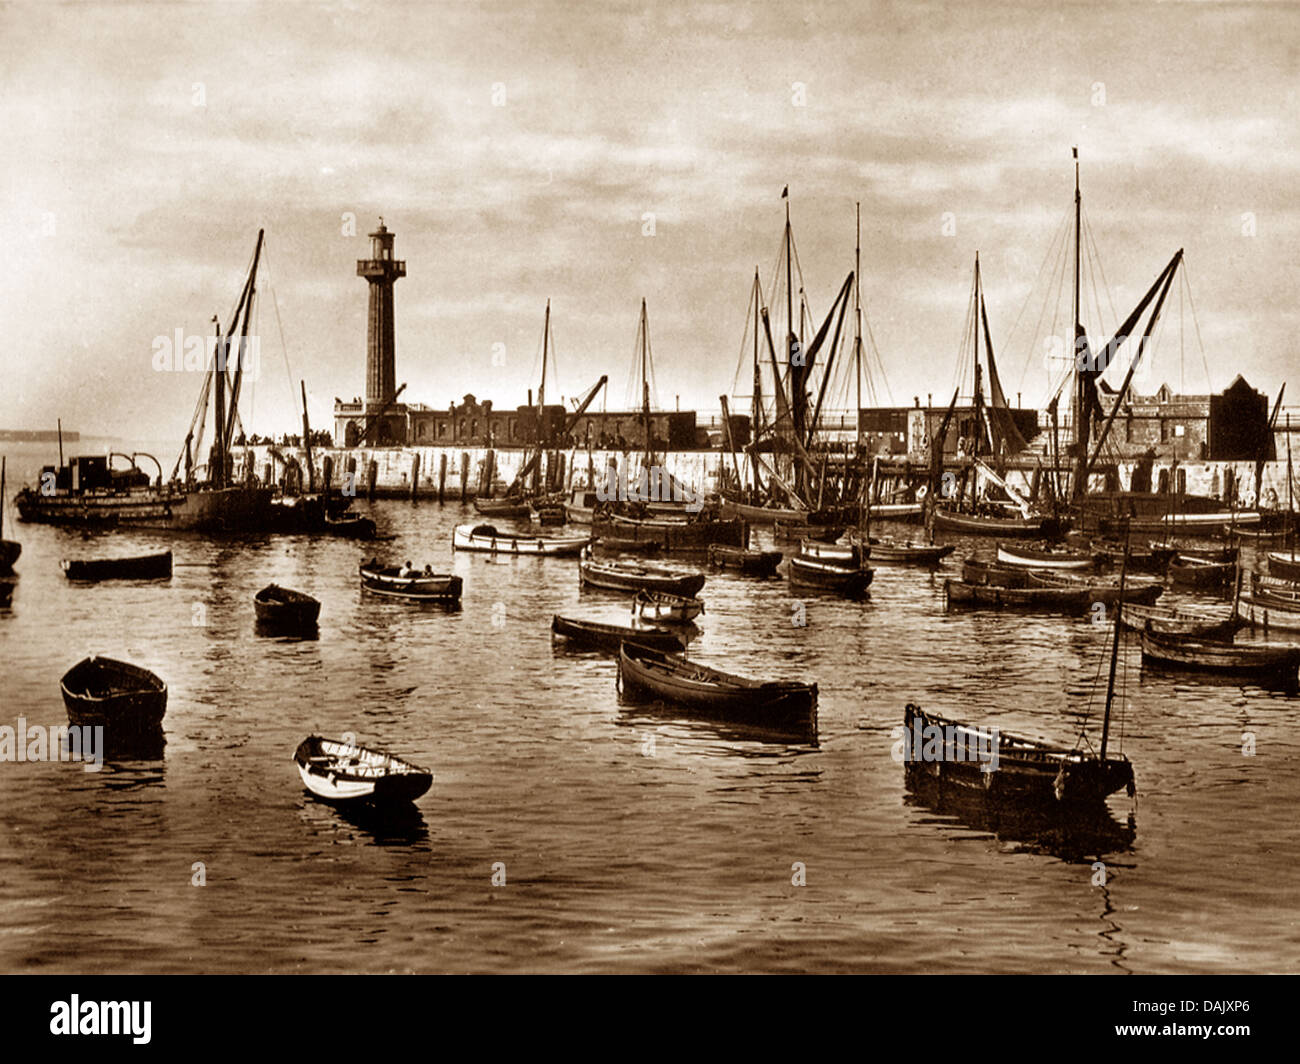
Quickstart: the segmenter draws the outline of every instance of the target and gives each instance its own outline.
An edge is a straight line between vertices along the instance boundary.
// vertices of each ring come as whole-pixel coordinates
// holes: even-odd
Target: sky
[[[1069,279],[1055,270],[1073,199],[1072,147],[1078,144],[1087,233],[1085,323],[1094,336],[1114,327],[1180,247],[1187,256],[1138,390],[1224,388],[1238,372],[1273,396],[1295,363],[1297,260],[1300,256],[1300,7],[1290,3],[536,3],[284,3],[0,3],[0,176],[0,320],[5,332],[0,428],[51,428],[181,442],[202,383],[200,373],[156,368],[160,337],[208,335],[213,314],[228,322],[260,227],[265,229],[256,379],[240,407],[249,432],[295,431],[299,379],[306,380],[312,423],[328,427],[334,398],[363,394],[367,289],[355,268],[381,215],[408,270],[396,287],[397,376],[407,400],[442,407],[468,393],[514,408],[537,383],[544,304],[551,299],[555,357],[546,395],[572,398],[609,373],[608,409],[626,407],[641,298],[647,299],[658,406],[717,410],[721,394],[747,391],[745,340],[753,271],[772,277],[789,201],[807,300],[819,324],[854,263],[854,209],[862,204],[862,302],[876,349],[868,392],[882,403],[947,398],[957,383],[976,251],[1004,388],[1041,405],[1060,377],[1049,337],[1068,330]]]

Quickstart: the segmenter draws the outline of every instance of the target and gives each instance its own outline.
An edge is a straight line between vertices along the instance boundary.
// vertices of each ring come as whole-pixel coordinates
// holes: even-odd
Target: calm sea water
[[[162,761],[110,763],[97,775],[69,763],[0,763],[0,969],[9,972],[629,972],[650,971],[1161,972],[1300,971],[1300,853],[1294,809],[1300,802],[1300,700],[1269,691],[1143,670],[1135,647],[1125,650],[1123,748],[1135,764],[1138,798],[1114,797],[1104,823],[1071,829],[1001,820],[909,793],[890,749],[907,700],[976,722],[1069,742],[1089,709],[1099,732],[1094,684],[1108,649],[1106,631],[1083,620],[944,611],[940,573],[879,566],[867,602],[805,597],[806,626],[786,584],[710,575],[693,656],[753,675],[817,680],[821,691],[818,747],[756,742],[646,706],[620,706],[613,660],[554,647],[548,627],[553,611],[624,612],[623,599],[579,590],[574,560],[451,556],[450,528],[473,513],[448,504],[360,503],[393,541],[376,545],[297,538],[217,539],[137,533],[94,537],[33,525],[6,526],[24,545],[12,607],[0,610],[0,725],[66,723],[57,682],[88,651],[123,657],[157,671],[171,687]],[[377,825],[306,797],[290,756],[311,731],[354,735],[433,769],[434,785],[407,821]],[[380,600],[358,591],[356,563],[372,552],[460,573],[466,590],[459,613]],[[73,586],[61,577],[59,558],[171,546],[176,570],[170,583]],[[318,639],[299,642],[256,634],[251,596],[271,580],[312,593],[323,602]],[[49,458],[41,447],[10,449],[10,487]]]

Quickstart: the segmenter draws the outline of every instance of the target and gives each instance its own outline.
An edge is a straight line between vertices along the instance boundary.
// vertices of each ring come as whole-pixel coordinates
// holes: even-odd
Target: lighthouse
[[[394,234],[385,226],[381,217],[378,229],[369,234],[372,244],[370,258],[357,261],[357,274],[369,282],[369,301],[367,338],[366,413],[375,413],[394,398],[395,388],[394,281],[406,275],[405,262],[393,259]]]

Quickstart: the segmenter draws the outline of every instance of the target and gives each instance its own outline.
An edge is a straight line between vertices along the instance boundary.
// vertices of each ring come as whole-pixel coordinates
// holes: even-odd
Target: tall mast
[[[311,438],[306,395],[305,390],[305,381],[300,379],[300,384],[303,408],[302,422],[303,426],[303,438],[307,465],[308,483],[308,492],[314,494],[315,490],[314,479],[314,466],[311,447]]]
[[[862,437],[861,413],[862,409],[862,346],[860,292],[860,202],[855,205],[856,209],[854,295],[855,338],[856,388],[856,444],[860,448]]]
[[[213,320],[216,343],[212,372],[214,379],[214,442],[211,455],[215,470],[209,469],[209,479],[216,488],[225,487],[225,465],[224,450],[225,428],[225,356],[218,318],[214,315]]]
[[[0,456],[0,540],[3,540],[3,529],[5,496],[5,464],[6,460],[4,456]]]
[[[538,411],[539,441],[544,411],[544,391],[547,372],[549,336],[550,302],[548,298],[546,305],[544,321],[543,354],[542,373],[538,391]]]
[[[650,397],[649,390],[647,368],[649,342],[648,337],[648,323],[645,297],[642,298],[640,329],[642,339],[641,352],[642,398],[645,441],[645,463],[648,468],[652,454],[651,436]]]
[[[1072,311],[1073,328],[1072,345],[1075,379],[1074,384],[1074,409],[1073,414],[1076,448],[1076,456],[1082,454],[1085,461],[1089,440],[1085,425],[1086,411],[1090,409],[1084,395],[1085,380],[1079,361],[1080,306],[1081,200],[1079,173],[1078,148],[1074,145],[1073,154],[1075,169],[1075,192],[1074,257]],[[1073,489],[1076,496],[1082,493],[1077,483]],[[1081,473],[1082,459],[1075,469]]]
[[[1125,549],[1120,576],[1119,587],[1114,609],[1114,632],[1103,724],[1103,729],[1100,750],[1100,761],[1105,761],[1108,742],[1111,710],[1113,702],[1121,624],[1126,573],[1129,555],[1128,528],[1126,523],[1125,530]]]
[[[761,318],[760,297],[761,288],[758,267],[756,266],[753,291],[754,299],[754,340],[753,363],[753,391],[751,425],[751,447],[756,447],[762,413],[762,391],[759,346],[760,316]],[[757,493],[759,486],[758,459],[755,451],[751,451],[751,460],[753,479],[753,489]]]

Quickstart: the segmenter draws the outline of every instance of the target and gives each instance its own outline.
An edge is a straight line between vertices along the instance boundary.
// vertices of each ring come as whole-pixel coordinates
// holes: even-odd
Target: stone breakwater
[[[530,450],[475,447],[433,446],[426,447],[340,448],[313,449],[312,458],[318,474],[328,461],[331,486],[343,487],[350,475],[358,497],[407,497],[455,500],[503,493],[532,455]],[[544,452],[538,482],[549,491],[607,483],[607,471],[612,463],[618,471],[632,477],[641,469],[642,455],[635,451],[569,449]],[[731,463],[730,452],[686,451],[657,456],[658,468],[692,491],[715,492],[718,487],[720,462]],[[285,477],[285,462],[272,456],[267,446],[257,445],[238,451],[237,475],[242,473],[251,459],[253,474],[264,479],[269,465],[275,482]],[[304,449],[278,446],[275,452],[304,469],[306,457]],[[744,455],[736,457],[743,470]]]
[[[357,496],[459,499],[502,494],[533,453],[527,449],[443,446],[420,447],[336,448],[313,449],[313,461],[319,472],[328,461],[331,486],[342,487],[350,475]],[[1187,494],[1222,498],[1229,483],[1234,484],[1238,506],[1287,507],[1287,468],[1284,460],[1264,464],[1259,500],[1255,498],[1253,461],[1217,462],[1156,460],[1151,472],[1151,485],[1158,485],[1166,471],[1170,485],[1180,486]],[[621,476],[636,477],[643,461],[638,451],[568,449],[548,451],[543,455],[539,483],[546,489],[591,488],[606,481],[611,462]],[[724,476],[728,485],[751,480],[747,455],[725,451],[673,451],[657,457],[658,467],[692,492],[717,493]],[[922,483],[927,475],[927,464],[921,457],[881,459],[880,474],[888,490]],[[275,482],[284,479],[286,465],[263,444],[236,450],[239,476],[252,464],[252,472],[264,480],[269,466]],[[1010,470],[1005,480],[1014,488],[1028,493],[1037,467]],[[304,449],[279,446],[277,454],[304,469]],[[1135,462],[1120,462],[1118,468],[1120,487],[1127,491],[1131,486]],[[1096,473],[1091,479],[1090,490],[1103,490],[1106,477]],[[968,463],[949,459],[944,469],[960,470]]]

